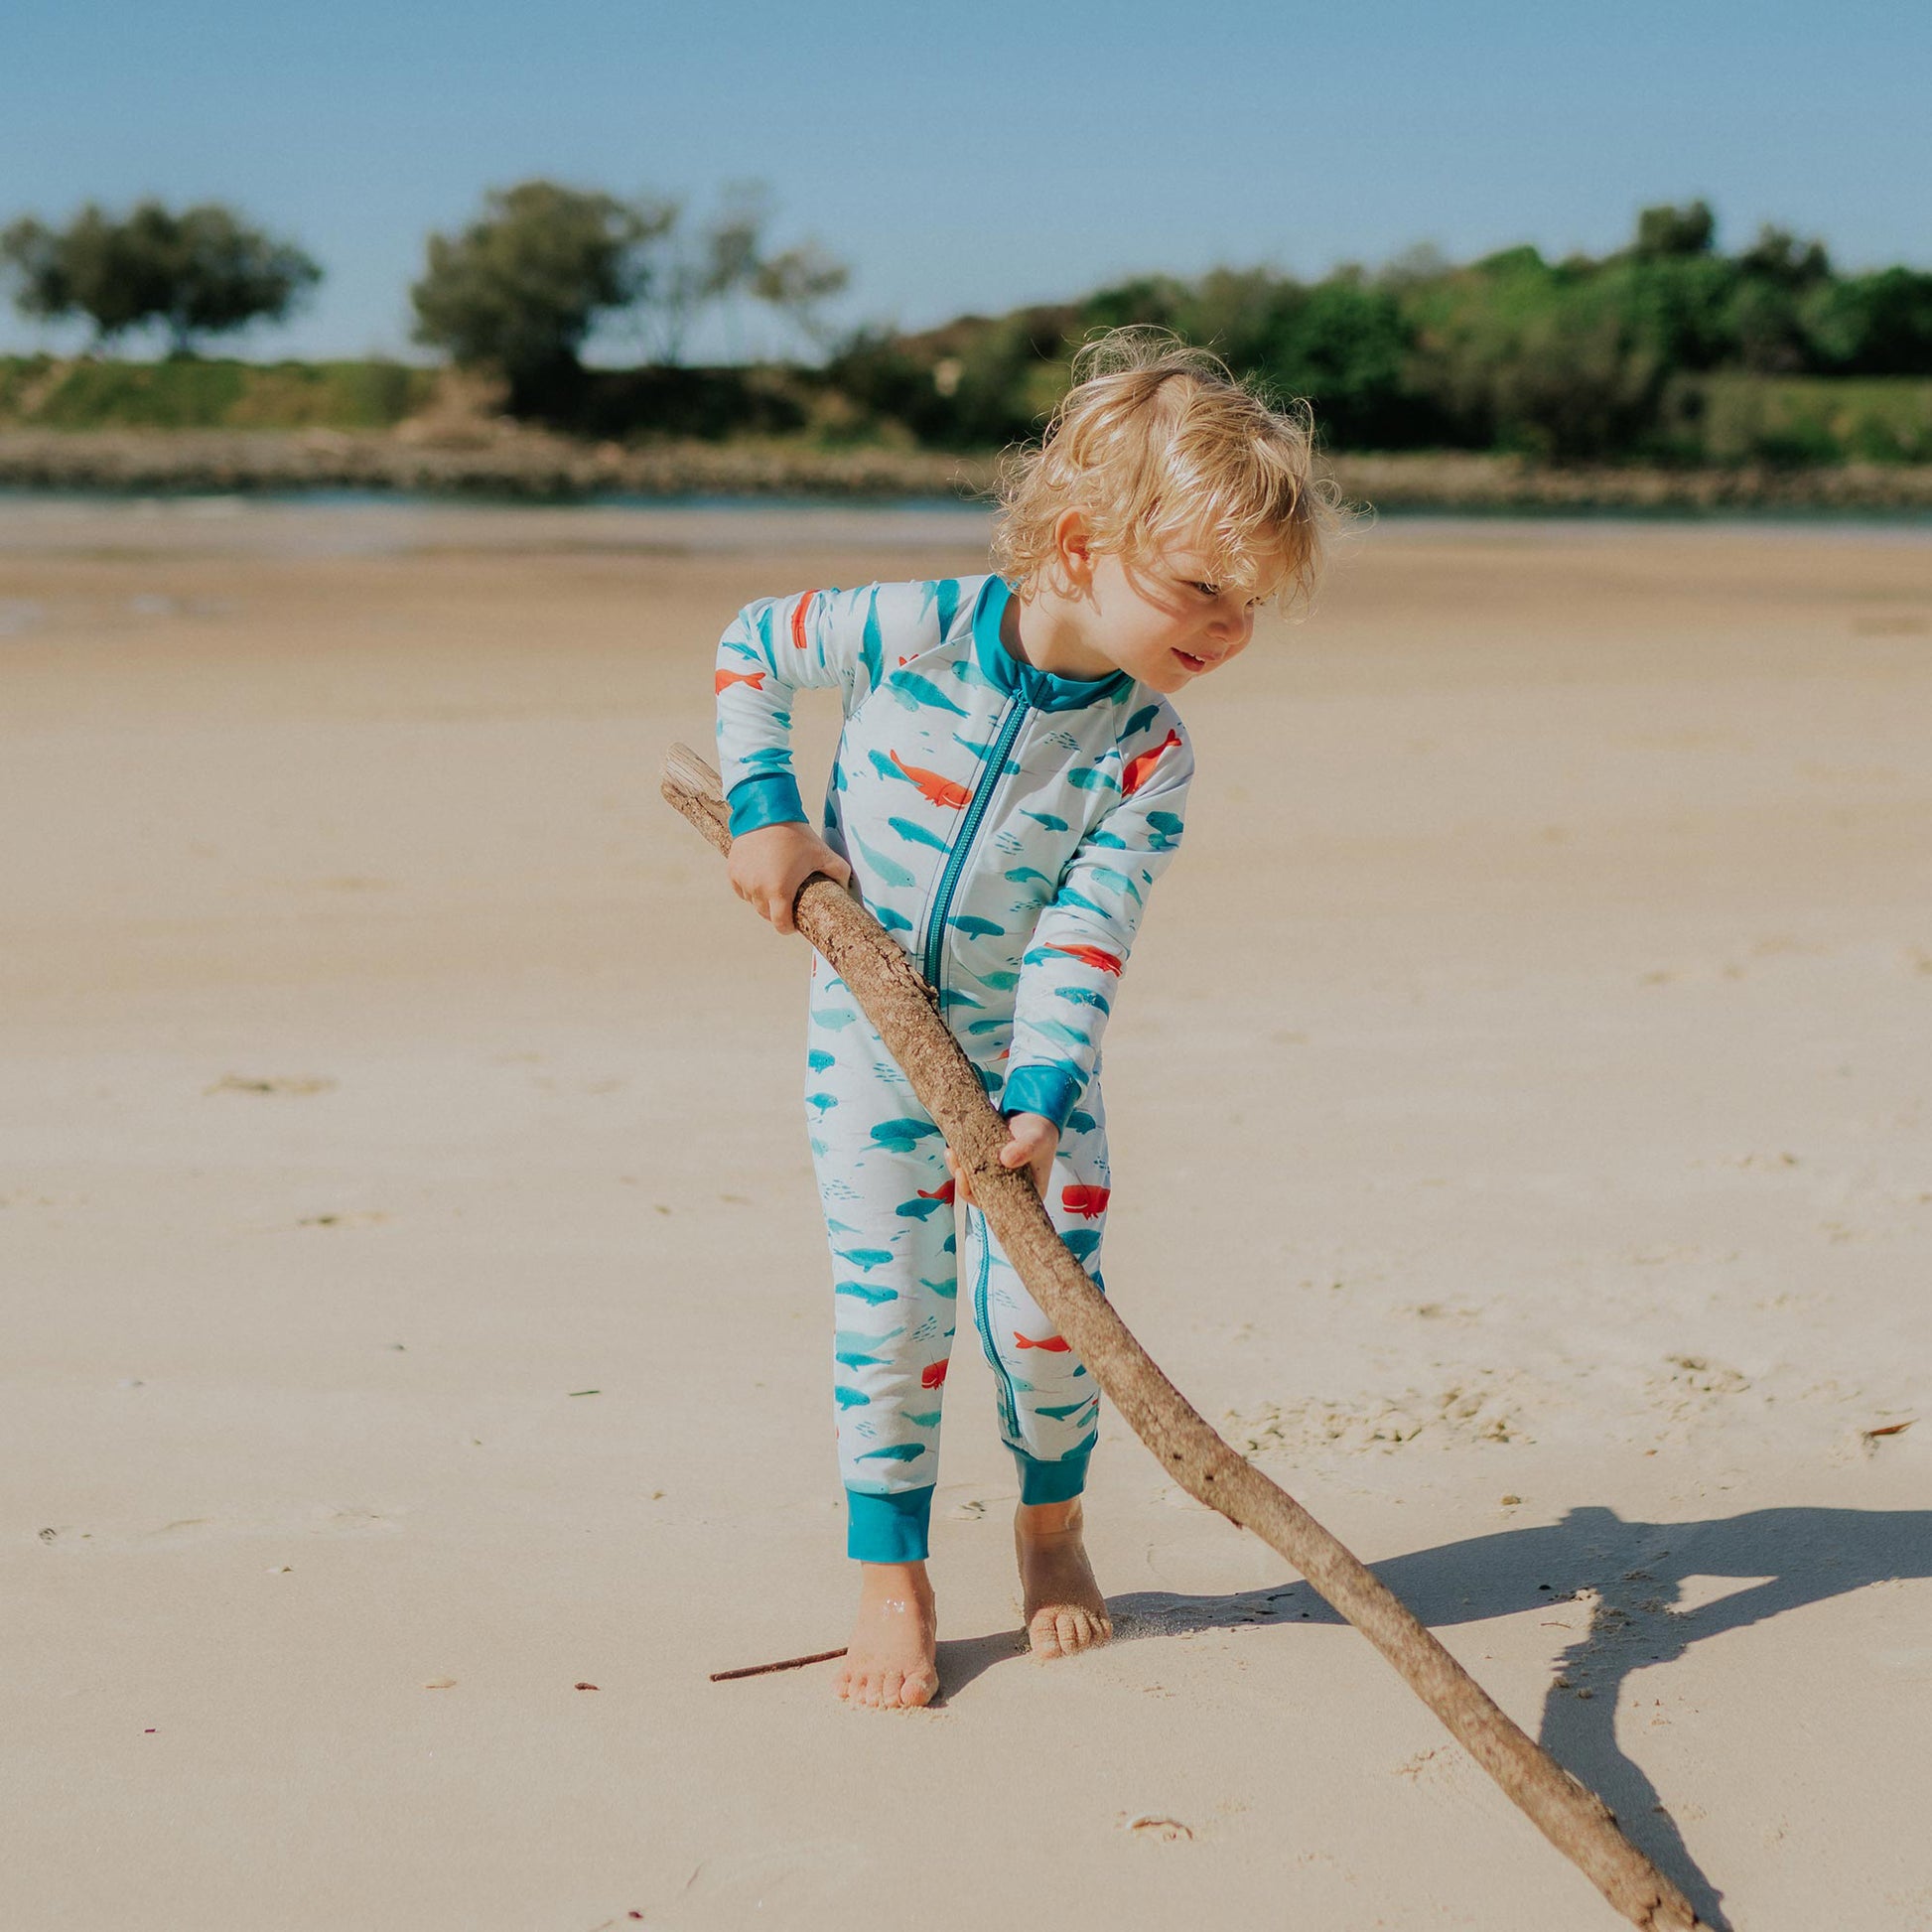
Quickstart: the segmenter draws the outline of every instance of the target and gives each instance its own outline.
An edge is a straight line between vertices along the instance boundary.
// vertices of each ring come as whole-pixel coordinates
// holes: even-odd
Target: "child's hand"
[[[733,839],[728,857],[728,873],[734,891],[773,924],[780,933],[791,934],[795,929],[791,906],[800,888],[813,873],[822,873],[841,885],[850,884],[852,868],[809,827],[796,821],[765,825]]]
[[[1060,1131],[1045,1117],[1019,1111],[1008,1118],[1011,1137],[1000,1153],[1001,1164],[1008,1169],[1029,1167],[1036,1193],[1045,1199]],[[955,1181],[957,1196],[971,1205],[973,1201],[969,1179],[949,1145],[944,1150],[948,1170]]]

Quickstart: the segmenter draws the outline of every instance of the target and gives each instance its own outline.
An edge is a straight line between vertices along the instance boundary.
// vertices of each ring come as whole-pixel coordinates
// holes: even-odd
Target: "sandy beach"
[[[732,898],[719,862],[656,796],[669,742],[709,747],[714,639],[754,594],[984,568],[984,519],[965,511],[641,511],[9,499],[0,513],[0,1448],[6,1645],[0,1922],[223,1932],[595,1932],[644,1926],[1607,1928],[1619,1923],[1359,1638],[1258,1544],[1184,1498],[1111,1415],[1094,1465],[1090,1541],[1121,1640],[1054,1666],[1023,1655],[1008,1524],[1017,1489],[971,1332],[956,1343],[936,1532],[942,1701],[891,1718],[838,1707],[824,1667],[716,1685],[707,1673],[842,1644],[852,1608],[829,1420],[829,1281],[799,1100],[806,956]],[[1932,1928],[1932,530],[1908,527],[1386,520],[1351,543],[1308,623],[1279,627],[1184,701],[1200,763],[1186,847],[1160,890],[1108,1037],[1112,1299],[1188,1397],[1385,1577],[1510,1712],[1590,1784],[1713,1922],[1751,1932]],[[810,796],[837,732],[830,696],[799,711]]]

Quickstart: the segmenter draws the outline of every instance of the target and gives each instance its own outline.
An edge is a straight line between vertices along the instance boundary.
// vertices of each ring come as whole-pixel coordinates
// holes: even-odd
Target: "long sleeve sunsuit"
[[[993,576],[811,592],[750,604],[724,632],[716,662],[717,741],[734,836],[778,821],[806,822],[789,745],[793,691],[810,685],[841,688],[846,719],[825,801],[822,835],[851,864],[862,900],[917,963],[996,1107],[1044,1115],[1062,1130],[1046,1200],[1051,1219],[1096,1282],[1110,1188],[1100,1077],[1102,1035],[1151,887],[1180,841],[1192,759],[1185,733],[1169,701],[1123,672],[1094,681],[1063,678],[1019,662],[999,638],[1009,585]],[[937,1465],[942,1397],[961,1284],[997,1384],[1001,1433],[1018,1465],[1025,1502],[1063,1500],[1081,1492],[1097,1426],[1092,1378],[1026,1292],[977,1209],[966,1209],[961,1255],[940,1134],[841,980],[813,957],[804,1101],[834,1269],[834,1396],[851,1556],[877,1562],[923,1559]]]

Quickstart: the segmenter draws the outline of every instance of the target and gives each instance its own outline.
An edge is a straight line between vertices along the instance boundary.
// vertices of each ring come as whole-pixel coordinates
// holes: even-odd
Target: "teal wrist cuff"
[[[734,838],[770,824],[790,822],[809,823],[795,778],[790,772],[769,772],[747,777],[733,786],[728,798],[730,809],[729,831]]]
[[[1009,1071],[998,1106],[1001,1113],[1027,1112],[1046,1117],[1061,1131],[1076,1104],[1082,1086],[1071,1074],[1058,1067],[1035,1065],[1014,1068]]]

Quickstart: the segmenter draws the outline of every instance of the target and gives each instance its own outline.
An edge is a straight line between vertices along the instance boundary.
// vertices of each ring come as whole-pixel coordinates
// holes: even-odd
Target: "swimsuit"
[[[790,703],[799,686],[842,686],[845,723],[825,801],[822,836],[850,863],[862,901],[915,961],[996,1107],[1044,1115],[1062,1130],[1046,1199],[1050,1220],[1095,1281],[1110,1187],[1099,1077],[1101,1036],[1151,887],[1179,842],[1192,757],[1180,720],[1166,699],[1122,671],[1096,681],[1064,678],[1019,662],[999,639],[1009,585],[993,576],[805,593],[749,604],[723,634],[716,666],[719,761],[735,836],[770,823],[807,820],[791,765]],[[814,954],[805,1086],[811,1145],[834,1265],[837,1434],[851,1556],[870,1562],[922,1560],[935,1481],[942,1392],[962,1283],[998,1391],[1001,1432],[1019,1466],[1023,1502],[1062,1501],[1080,1493],[1096,1432],[1097,1396],[1086,1370],[1028,1295],[976,1208],[966,1209],[961,1257],[940,1134],[843,982]]]

